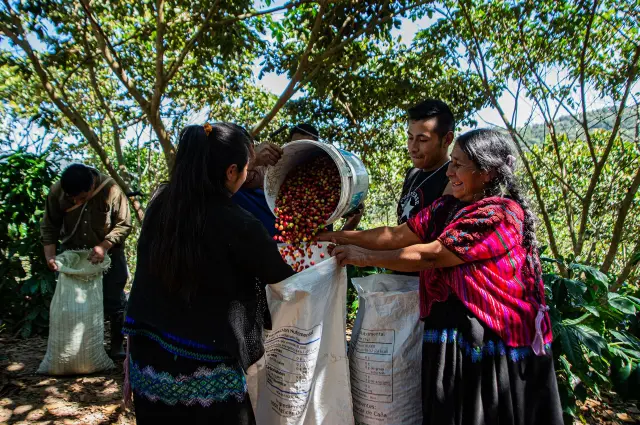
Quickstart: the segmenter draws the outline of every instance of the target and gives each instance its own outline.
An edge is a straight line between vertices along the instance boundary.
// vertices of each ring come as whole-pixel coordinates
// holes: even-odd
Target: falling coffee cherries
[[[338,168],[328,155],[323,155],[310,160],[297,166],[289,172],[280,188],[276,201],[276,207],[274,211],[276,218],[275,227],[278,233],[273,237],[277,242],[286,243],[286,247],[280,248],[280,252],[285,262],[289,257],[293,270],[298,272],[315,265],[313,261],[305,264],[305,258],[312,258],[312,246],[317,245],[316,238],[317,234],[325,228],[327,221],[336,209],[340,196],[341,182]]]

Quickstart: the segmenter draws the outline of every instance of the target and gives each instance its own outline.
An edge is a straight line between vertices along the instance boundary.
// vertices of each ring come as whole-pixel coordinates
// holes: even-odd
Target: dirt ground
[[[121,404],[121,393],[123,377],[122,365],[118,364],[116,369],[109,371],[86,376],[52,377],[36,375],[35,372],[46,351],[46,338],[35,337],[25,340],[0,337],[0,424],[39,424],[90,425],[107,424],[130,425],[136,424],[133,413],[123,411]],[[640,411],[635,403],[623,403],[613,394],[603,397],[602,401],[588,400],[581,407],[585,420],[574,424],[621,425],[633,423],[640,424]]]
[[[40,424],[91,425],[106,424],[133,425],[135,421],[133,414],[124,412],[121,406],[121,393],[123,377],[122,365],[117,363],[117,368],[109,371],[85,376],[51,377],[34,374],[46,352],[46,338],[36,336],[27,340],[0,338],[0,424]]]

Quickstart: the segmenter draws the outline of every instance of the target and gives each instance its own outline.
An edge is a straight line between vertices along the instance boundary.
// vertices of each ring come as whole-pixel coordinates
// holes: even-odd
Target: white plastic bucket
[[[265,197],[272,214],[276,206],[276,201],[279,190],[287,175],[294,167],[319,155],[323,152],[327,153],[336,165],[339,171],[341,182],[340,198],[335,210],[326,223],[331,224],[356,208],[365,200],[369,185],[369,177],[362,161],[352,153],[335,147],[330,144],[309,140],[298,140],[283,146],[284,154],[275,166],[269,166],[266,172],[264,186]]]

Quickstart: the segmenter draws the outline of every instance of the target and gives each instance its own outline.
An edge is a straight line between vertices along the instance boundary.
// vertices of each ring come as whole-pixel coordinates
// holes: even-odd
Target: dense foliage
[[[601,394],[613,390],[625,398],[636,398],[640,391],[640,292],[637,286],[625,285],[617,293],[609,292],[609,286],[616,281],[615,276],[608,276],[596,268],[573,262],[568,259],[546,259],[547,273],[543,276],[553,329],[554,339],[553,348],[562,402],[566,414],[570,416],[580,416],[575,404],[576,399],[584,400],[588,396],[597,397]],[[566,277],[554,272],[559,263],[567,270]]]
[[[43,260],[42,246],[40,240],[39,223],[43,213],[43,201],[56,176],[56,167],[44,157],[21,152],[9,155],[0,157],[0,304],[2,308],[1,322],[12,332],[18,332],[24,337],[28,337],[31,333],[47,330],[49,315],[49,306],[55,287],[54,274],[49,271]]]
[[[603,271],[616,271],[616,280],[610,289],[616,289],[625,282],[637,282],[638,276],[632,261],[640,234],[640,192],[634,188],[634,176],[640,168],[640,146],[635,141],[616,139],[609,154],[609,161],[603,169],[594,189],[588,219],[582,231],[584,247],[580,256],[574,254],[578,243],[578,229],[583,201],[591,183],[592,162],[588,145],[583,139],[572,139],[566,134],[558,134],[553,142],[549,136],[544,144],[532,146],[526,157],[538,165],[532,172],[546,207],[549,222],[553,228],[558,251],[565,256],[572,254],[583,263],[595,266]],[[590,137],[596,152],[603,152],[612,132],[604,130],[593,130]],[[563,190],[557,186],[557,173],[562,174],[571,190]],[[524,175],[524,182],[530,182]],[[530,183],[528,188],[533,192]],[[617,251],[612,250],[617,246]]]

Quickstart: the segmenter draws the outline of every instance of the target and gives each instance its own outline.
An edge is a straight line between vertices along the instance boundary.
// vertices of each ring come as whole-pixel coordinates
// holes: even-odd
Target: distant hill
[[[604,108],[586,112],[591,125],[590,129],[594,130],[596,129],[611,130],[614,126],[616,114],[613,108]],[[620,135],[623,139],[630,140],[634,139],[638,122],[639,107],[627,108],[623,116],[620,128]],[[580,138],[584,135],[582,128],[574,119],[567,115],[560,117],[554,121],[556,129],[556,133],[567,133],[570,139]],[[524,132],[525,139],[533,144],[541,144],[548,134],[548,130],[544,124],[532,124]],[[578,118],[582,118],[581,114]]]

